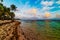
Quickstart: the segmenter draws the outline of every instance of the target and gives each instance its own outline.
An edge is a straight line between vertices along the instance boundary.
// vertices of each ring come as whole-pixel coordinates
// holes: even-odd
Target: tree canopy
[[[8,8],[1,3],[0,4],[0,17],[1,21],[3,18],[3,20],[7,19],[5,20],[14,19],[15,16],[14,12],[10,12],[12,11],[10,10],[14,11],[13,10],[15,11],[16,10],[16,6],[13,4],[9,7],[11,8]],[[0,0],[2,3],[3,1],[4,0]]]

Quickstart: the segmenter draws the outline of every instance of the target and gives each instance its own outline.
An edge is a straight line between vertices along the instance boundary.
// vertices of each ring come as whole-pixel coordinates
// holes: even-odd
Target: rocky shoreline
[[[0,20],[0,40],[27,40],[23,37],[25,36],[21,33],[23,33],[20,27],[20,22],[16,21],[8,20]]]

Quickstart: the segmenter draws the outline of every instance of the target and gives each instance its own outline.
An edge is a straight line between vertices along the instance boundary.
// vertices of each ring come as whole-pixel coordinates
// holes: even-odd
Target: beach
[[[0,20],[0,40],[60,40],[60,21],[24,21],[18,20],[20,21],[14,20],[15,21],[7,20],[9,21],[5,20]]]

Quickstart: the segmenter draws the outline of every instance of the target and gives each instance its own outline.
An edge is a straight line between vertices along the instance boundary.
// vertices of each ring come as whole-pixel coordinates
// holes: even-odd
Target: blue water
[[[53,37],[54,39],[50,39],[52,40],[54,40],[57,39],[55,40],[59,40],[58,39],[60,40],[60,25],[60,21],[21,21],[22,23],[22,27],[26,27],[35,28],[37,33],[41,33],[46,36]]]

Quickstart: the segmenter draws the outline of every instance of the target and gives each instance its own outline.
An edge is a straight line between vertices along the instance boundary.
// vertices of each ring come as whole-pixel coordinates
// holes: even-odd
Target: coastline
[[[16,21],[8,20],[0,20],[0,40],[15,40],[17,35],[19,34],[16,34],[18,30],[16,28],[20,26],[20,22]],[[16,30],[17,30],[17,31],[16,32]]]

